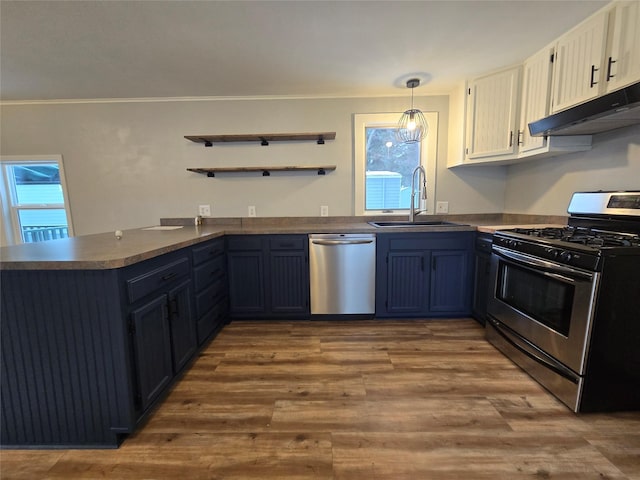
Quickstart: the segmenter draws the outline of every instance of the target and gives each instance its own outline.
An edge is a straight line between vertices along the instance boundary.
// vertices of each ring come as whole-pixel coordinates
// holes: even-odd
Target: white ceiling
[[[380,96],[405,94],[404,82],[413,75],[425,80],[415,95],[446,93],[454,85],[465,78],[522,61],[608,2],[583,0],[521,1],[339,1],[201,1],[179,0],[155,1],[0,1],[0,88],[2,101],[163,97],[313,96]]]

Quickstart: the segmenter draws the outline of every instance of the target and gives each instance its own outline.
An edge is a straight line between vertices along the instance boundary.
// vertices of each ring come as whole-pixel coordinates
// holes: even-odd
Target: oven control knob
[[[571,260],[573,256],[572,255],[570,252],[566,251],[562,251],[559,255],[560,260],[567,262]]]
[[[557,249],[552,248],[548,247],[550,248],[545,248],[545,252],[549,255],[549,257],[553,259],[557,258],[559,253]]]

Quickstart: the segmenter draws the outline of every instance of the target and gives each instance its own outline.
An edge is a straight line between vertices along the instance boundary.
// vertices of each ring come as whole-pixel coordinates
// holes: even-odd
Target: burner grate
[[[554,240],[575,244],[579,244],[595,248],[610,247],[640,247],[640,235],[598,230],[591,228],[569,226],[562,228],[551,227],[545,228],[517,228],[512,230],[513,232],[538,238]]]

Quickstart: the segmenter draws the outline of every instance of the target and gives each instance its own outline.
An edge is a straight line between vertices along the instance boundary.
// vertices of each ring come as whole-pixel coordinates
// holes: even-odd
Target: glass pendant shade
[[[405,111],[399,120],[396,132],[396,136],[399,142],[406,143],[416,143],[421,141],[427,136],[428,130],[428,125],[423,114],[419,109],[415,109],[413,105],[413,89],[419,85],[420,81],[417,79],[412,79],[407,82],[407,88],[411,88],[412,93],[411,102],[411,109]]]

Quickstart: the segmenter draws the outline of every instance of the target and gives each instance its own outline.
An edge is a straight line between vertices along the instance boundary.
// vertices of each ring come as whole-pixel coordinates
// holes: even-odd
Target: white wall
[[[353,215],[353,113],[399,112],[408,107],[408,96],[389,98],[221,100],[2,105],[0,152],[5,155],[62,154],[64,163],[75,231],[78,235],[157,224],[160,217],[184,217],[196,215],[198,204],[211,204],[213,217],[247,216],[247,205],[256,205],[258,216],[319,216],[319,205],[328,205],[331,216]],[[447,96],[416,97],[416,106],[426,111],[437,111],[439,116],[438,162],[435,199],[450,201],[450,213],[492,213],[503,211],[505,168],[446,169],[449,125]],[[266,148],[256,144],[229,144],[207,148],[184,139],[183,135],[251,133],[303,132],[310,131],[337,131],[336,140],[319,147],[314,143],[273,143]],[[273,173],[270,178],[257,174],[225,174],[212,178],[185,171],[189,167],[268,165],[319,165],[336,164],[337,169],[323,177],[308,173]]]
[[[511,213],[528,213],[532,214],[565,215],[572,193],[576,191],[609,190],[640,190],[640,125],[600,134],[593,136],[593,150],[541,160],[535,160],[525,163],[508,167],[505,200],[505,211]]]

